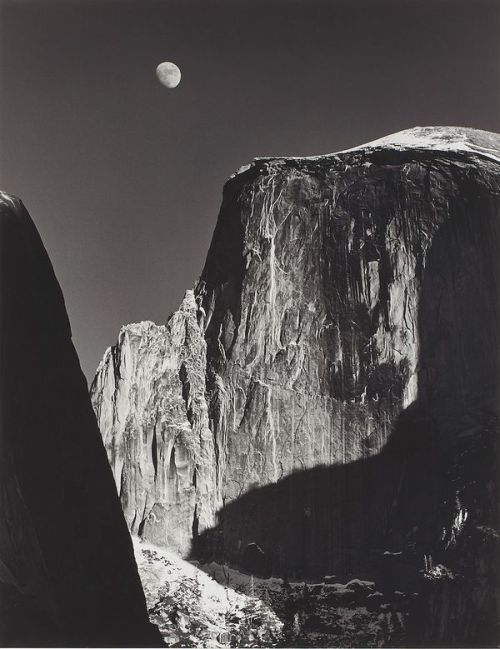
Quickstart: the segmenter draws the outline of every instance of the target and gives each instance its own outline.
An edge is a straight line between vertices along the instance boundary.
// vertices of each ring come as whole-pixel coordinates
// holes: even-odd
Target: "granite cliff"
[[[500,136],[467,128],[417,128],[341,153],[310,158],[258,159],[228,179],[214,236],[200,280],[165,326],[144,323],[123,327],[117,345],[106,352],[91,389],[93,402],[129,528],[140,536],[188,554],[231,561],[255,573],[316,577],[334,572],[346,576],[368,576],[393,587],[423,591],[411,615],[415,642],[494,644],[498,542],[497,494],[498,360]]]
[[[162,646],[157,628],[150,624],[131,543],[88,394],[87,385],[71,340],[71,332],[61,291],[37,230],[20,200],[0,192],[0,495],[2,518],[0,529],[0,644],[6,646]]]

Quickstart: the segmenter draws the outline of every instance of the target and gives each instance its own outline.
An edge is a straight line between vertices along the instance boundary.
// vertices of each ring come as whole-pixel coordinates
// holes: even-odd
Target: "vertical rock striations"
[[[226,185],[219,219],[201,279],[165,328],[142,323],[123,329],[117,346],[105,353],[91,392],[130,529],[187,553],[190,529],[198,552],[219,555],[244,565],[258,546],[260,571],[307,575],[362,572],[384,578],[404,573],[407,587],[420,579],[433,586],[421,631],[431,619],[440,628],[428,629],[428,638],[465,641],[491,633],[498,528],[496,497],[498,406],[498,255],[499,249],[500,135],[455,128],[420,128],[400,133],[353,150],[318,158],[258,159],[231,178]],[[186,323],[182,335],[175,335],[180,320]],[[171,531],[182,518],[176,540]],[[399,557],[400,565],[394,569],[390,557]]]
[[[1,298],[0,309],[1,371],[0,424],[0,495],[2,514],[0,533],[0,633],[3,646],[159,646],[161,642],[155,628],[149,623],[132,547],[87,391],[87,387],[73,346],[62,294],[37,231],[21,202],[5,194],[0,194]]]
[[[180,308],[164,327],[148,322],[126,326],[120,333],[118,345],[106,352],[92,387],[94,406],[130,531],[160,545],[167,545],[181,552],[189,550],[192,535],[213,523],[215,510],[215,464],[214,441],[209,426],[209,416],[205,394],[206,344],[198,322],[198,310],[193,292],[188,290]]]

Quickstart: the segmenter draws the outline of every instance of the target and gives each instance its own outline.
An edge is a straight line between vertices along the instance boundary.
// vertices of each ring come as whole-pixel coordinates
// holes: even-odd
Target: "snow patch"
[[[269,606],[254,596],[239,592],[230,587],[219,584],[196,565],[184,560],[174,553],[133,537],[135,555],[151,621],[158,626],[165,642],[169,646],[213,647],[238,646],[273,646],[278,642],[284,625]]]
[[[415,127],[398,132],[355,147],[332,153],[313,156],[291,156],[257,157],[250,163],[239,168],[229,179],[233,179],[253,166],[260,164],[269,164],[296,160],[313,161],[325,160],[348,153],[360,152],[364,150],[392,150],[396,151],[419,150],[442,152],[448,152],[471,153],[500,163],[500,135],[495,133],[466,127],[428,126],[426,127]]]

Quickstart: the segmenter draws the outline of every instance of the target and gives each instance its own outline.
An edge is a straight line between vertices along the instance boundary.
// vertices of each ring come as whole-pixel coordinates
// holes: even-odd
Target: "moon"
[[[167,88],[172,89],[178,86],[180,82],[181,78],[181,73],[179,67],[175,63],[169,62],[162,62],[157,66],[156,71],[156,75],[161,84]]]

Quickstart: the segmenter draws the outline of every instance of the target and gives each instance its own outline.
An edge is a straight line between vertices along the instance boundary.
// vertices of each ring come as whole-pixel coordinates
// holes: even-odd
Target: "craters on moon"
[[[175,63],[171,62],[162,62],[157,66],[156,71],[156,75],[161,84],[166,87],[170,89],[176,88],[179,84],[181,79],[181,73],[179,67]]]

